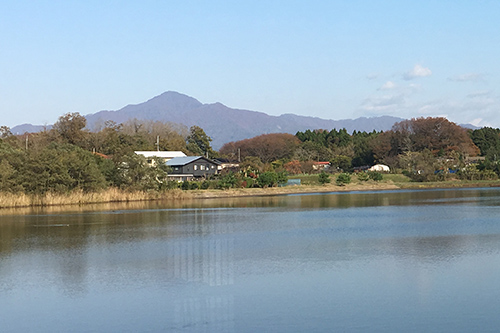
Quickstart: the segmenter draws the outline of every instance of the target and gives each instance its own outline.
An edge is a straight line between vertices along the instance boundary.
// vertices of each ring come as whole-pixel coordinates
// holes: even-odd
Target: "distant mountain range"
[[[345,128],[348,132],[357,131],[383,131],[391,129],[393,124],[403,120],[403,118],[388,116],[369,118],[364,117],[355,119],[333,120],[290,114],[285,114],[278,116],[273,116],[260,112],[230,108],[220,103],[204,104],[192,97],[172,91],[168,91],[145,102],[135,105],[128,105],[117,111],[102,111],[84,116],[87,120],[87,127],[91,130],[108,120],[123,123],[130,119],[149,120],[171,122],[183,124],[189,127],[195,125],[200,126],[213,140],[212,144],[215,149],[219,148],[225,143],[244,139],[267,133],[289,133],[294,134],[298,131],[304,131],[308,129],[340,129]],[[37,126],[25,124],[11,128],[12,133],[17,134],[40,131],[51,126]]]

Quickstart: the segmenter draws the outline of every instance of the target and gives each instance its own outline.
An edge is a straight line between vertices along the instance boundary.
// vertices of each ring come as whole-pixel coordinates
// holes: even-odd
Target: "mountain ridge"
[[[111,120],[117,123],[122,123],[132,119],[172,122],[182,124],[188,127],[196,125],[202,128],[213,139],[212,144],[215,149],[219,149],[223,144],[253,137],[258,135],[272,133],[287,133],[294,134],[299,131],[322,129],[330,130],[334,128],[338,129],[345,128],[348,132],[359,131],[383,131],[391,129],[393,124],[405,119],[391,116],[383,116],[370,118],[364,117],[353,119],[332,120],[311,116],[305,116],[288,113],[277,116],[268,115],[264,112],[233,108],[227,106],[220,102],[205,104],[190,96],[173,91],[167,91],[144,102],[136,104],[129,104],[118,110],[104,110],[91,114],[85,115],[87,122],[87,129],[96,130],[98,126],[106,121]],[[16,134],[28,128],[32,131],[37,128],[42,130],[48,126],[37,126],[29,124],[12,127],[11,131]]]

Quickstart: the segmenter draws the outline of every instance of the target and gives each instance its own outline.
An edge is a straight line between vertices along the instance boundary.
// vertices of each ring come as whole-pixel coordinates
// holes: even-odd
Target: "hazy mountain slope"
[[[218,149],[225,143],[252,137],[262,134],[282,132],[294,134],[298,131],[303,131],[309,129],[321,129],[346,128],[350,133],[354,130],[362,131],[387,130],[391,128],[394,123],[403,120],[399,118],[386,116],[374,118],[360,118],[353,120],[327,120],[315,117],[310,117],[287,114],[279,116],[271,116],[261,112],[229,108],[221,103],[203,104],[191,97],[175,92],[169,91],[137,105],[129,105],[117,111],[103,111],[87,115],[88,127],[92,129],[108,120],[112,120],[118,123],[135,118],[139,119],[167,121],[181,123],[187,126],[197,125],[203,128],[207,134],[213,138],[213,146]]]
[[[330,120],[313,117],[286,114],[279,116],[271,116],[261,112],[230,108],[220,103],[204,104],[193,98],[177,92],[168,91],[145,102],[134,105],[128,105],[119,110],[113,111],[103,111],[86,115],[87,127],[91,130],[99,130],[106,121],[110,120],[121,123],[134,118],[138,119],[179,123],[189,127],[195,125],[200,126],[213,140],[213,148],[218,149],[225,143],[244,139],[267,133],[289,133],[294,134],[298,131],[304,131],[308,129],[337,129],[346,128],[349,132],[358,131],[389,130],[394,123],[403,120],[401,118],[386,116],[371,118],[365,118],[338,120]],[[35,126],[28,124],[12,127],[12,133],[19,134],[43,130],[44,126]]]
[[[42,125],[22,124],[21,125],[13,126],[15,127],[11,128],[11,132],[15,135],[20,135],[26,133],[33,133],[40,132],[44,130],[50,130],[52,127],[52,125],[48,125],[46,126]]]

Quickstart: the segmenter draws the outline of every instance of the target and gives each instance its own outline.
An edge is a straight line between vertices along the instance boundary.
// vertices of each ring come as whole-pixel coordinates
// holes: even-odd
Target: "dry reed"
[[[0,208],[30,207],[45,206],[100,203],[117,202],[145,201],[167,199],[173,200],[180,199],[187,197],[186,193],[178,189],[171,190],[163,192],[151,191],[126,191],[115,188],[110,188],[106,190],[98,192],[91,192],[87,193],[82,191],[73,191],[69,193],[61,194],[56,193],[36,194],[14,193],[0,192]]]

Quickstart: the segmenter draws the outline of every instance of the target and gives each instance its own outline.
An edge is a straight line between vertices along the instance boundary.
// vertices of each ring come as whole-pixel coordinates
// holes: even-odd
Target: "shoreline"
[[[352,192],[375,191],[398,190],[414,190],[437,189],[485,188],[496,187],[500,187],[500,180],[496,181],[480,181],[458,182],[440,182],[418,183],[396,183],[390,182],[361,184],[357,183],[340,186],[332,184],[324,185],[301,185],[285,187],[261,188],[246,188],[240,189],[191,191],[192,199],[203,199],[218,198],[241,197],[264,196],[272,196],[292,194],[324,193],[339,192]]]
[[[494,181],[460,181],[417,183],[408,182],[402,183],[396,183],[391,181],[381,182],[372,181],[361,183],[353,183],[341,186],[332,183],[323,185],[297,185],[282,187],[260,188],[242,188],[222,190],[218,189],[198,190],[191,190],[185,191],[177,189],[164,192],[128,192],[112,189],[97,193],[87,193],[77,192],[65,195],[46,194],[45,196],[20,194],[0,193],[0,212],[15,209],[43,209],[49,207],[77,206],[82,207],[103,204],[110,204],[150,202],[158,202],[168,200],[179,202],[190,200],[196,200],[238,197],[274,196],[294,194],[306,194],[340,192],[352,192],[398,190],[407,190],[481,188],[500,187],[500,180]]]

